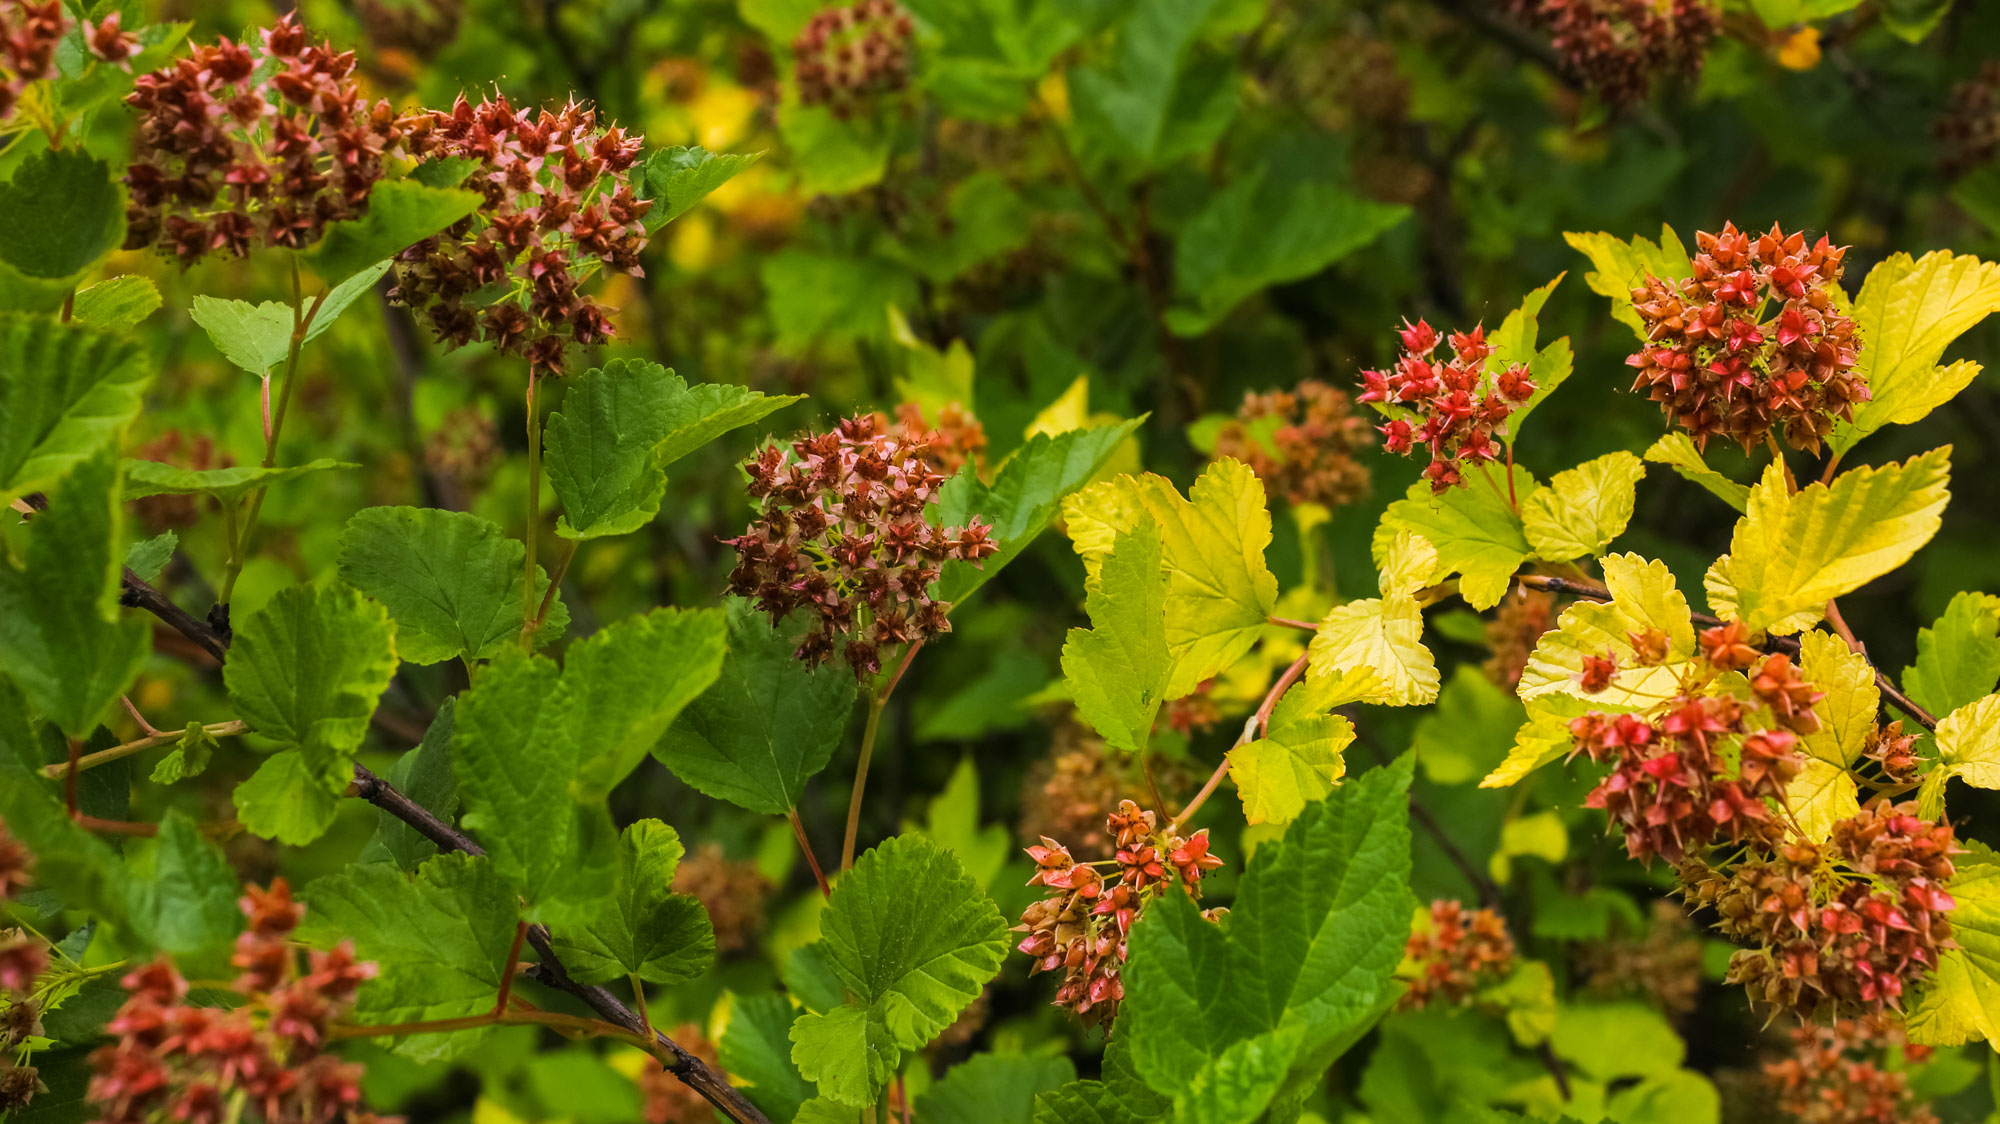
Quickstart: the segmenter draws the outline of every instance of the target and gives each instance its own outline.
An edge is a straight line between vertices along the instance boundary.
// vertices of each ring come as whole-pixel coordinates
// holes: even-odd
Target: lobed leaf
[[[1730,479],[1708,466],[1688,434],[1678,431],[1662,435],[1644,454],[1645,461],[1666,464],[1684,478],[1702,487],[1740,513],[1746,510],[1751,488]]]
[[[1870,399],[1854,407],[1852,422],[1837,421],[1828,445],[1836,453],[1843,453],[1864,437],[1887,425],[1914,423],[1953,398],[1979,375],[1980,365],[1969,360],[1939,367],[1943,352],[1966,330],[2000,308],[2000,264],[1985,262],[1971,256],[1937,250],[1914,260],[1907,254],[1894,254],[1871,270],[1853,304],[1852,313],[1861,342],[1855,370],[1868,384]]]
[[[684,851],[676,831],[656,819],[642,819],[628,826],[620,837],[611,894],[593,901],[552,939],[571,975],[584,984],[600,984],[636,976],[655,984],[674,984],[695,978],[707,970],[713,959],[715,944],[709,916],[699,900],[670,890]]]
[[[1968,590],[1955,595],[1935,624],[1918,631],[1916,663],[1904,669],[1900,682],[1910,698],[1933,715],[1947,714],[1994,691],[2000,680],[2000,597]]]
[[[1788,784],[1784,799],[1801,831],[1815,843],[1830,839],[1833,825],[1859,811],[1857,785],[1848,770],[1860,754],[1869,735],[1874,731],[1880,696],[1872,665],[1837,636],[1814,630],[1801,635],[1800,675],[1826,694],[1814,707],[1822,727],[1799,742],[1807,758],[1803,771]]]
[[[1592,291],[1611,299],[1613,316],[1633,329],[1642,343],[1647,339],[1644,323],[1632,306],[1631,291],[1643,287],[1649,276],[1667,280],[1679,280],[1693,275],[1692,263],[1684,245],[1671,227],[1663,224],[1661,236],[1657,243],[1640,236],[1625,241],[1607,233],[1565,233],[1564,237],[1570,246],[1588,257],[1595,269],[1585,275],[1585,282]]]
[[[1168,697],[1175,666],[1165,631],[1168,585],[1158,524],[1147,517],[1128,532],[1117,534],[1113,549],[1104,557],[1097,579],[1087,585],[1086,607],[1093,628],[1069,630],[1062,652],[1062,671],[1078,712],[1114,748],[1141,754],[1146,750],[1157,714]]]
[[[1630,452],[1617,451],[1552,476],[1547,486],[1530,494],[1522,503],[1525,534],[1537,557],[1550,562],[1566,562],[1580,557],[1601,555],[1626,528],[1634,511],[1637,484],[1645,472],[1644,464]]]
[[[1378,562],[1397,532],[1407,531],[1423,537],[1435,548],[1441,570],[1460,574],[1460,593],[1473,608],[1486,609],[1498,604],[1520,565],[1535,554],[1522,521],[1509,502],[1506,482],[1474,471],[1464,484],[1437,495],[1421,480],[1411,486],[1404,498],[1390,503],[1375,531],[1374,547]],[[1511,495],[1517,503],[1530,504],[1540,486],[1529,472],[1517,467],[1513,470]]]
[[[1421,705],[1436,701],[1440,680],[1433,655],[1421,642],[1423,619],[1415,600],[1405,597],[1353,601],[1329,611],[1319,624],[1309,645],[1310,661],[1307,681],[1329,677],[1336,673],[1372,672],[1376,686],[1364,700],[1395,705]]]
[[[209,495],[224,504],[236,503],[253,490],[318,472],[359,468],[358,464],[321,458],[304,464],[280,467],[244,466],[200,470],[184,468],[151,460],[127,459],[122,463],[126,499],[138,499],[161,495]]]
[[[338,569],[342,580],[381,604],[396,623],[398,656],[414,664],[431,664],[451,659],[484,660],[516,645],[523,625],[522,574],[526,551],[523,543],[507,537],[498,525],[470,513],[408,507],[372,507],[350,517],[341,535]],[[568,611],[559,595],[535,637],[539,646],[560,637],[568,624]],[[538,592],[546,592],[549,577],[538,567]]]
[[[100,450],[115,446],[138,412],[153,370],[138,342],[107,331],[22,314],[0,313],[0,501],[10,501],[33,491],[44,490]]]
[[[645,227],[650,234],[684,214],[705,197],[759,160],[764,153],[733,154],[709,152],[700,146],[676,146],[651,153],[633,172],[635,193],[641,198],[654,200],[654,205],[642,219]]]

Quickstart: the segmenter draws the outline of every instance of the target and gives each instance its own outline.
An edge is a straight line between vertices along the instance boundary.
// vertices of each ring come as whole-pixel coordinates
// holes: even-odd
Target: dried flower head
[[[1170,727],[1185,736],[1211,729],[1223,719],[1221,707],[1214,694],[1216,679],[1212,677],[1197,684],[1195,690],[1187,695],[1169,700],[1164,710],[1164,715]]]
[[[70,20],[62,0],[0,0],[0,123],[10,118],[22,94],[31,83],[54,75],[55,50],[70,27]]]
[[[1466,910],[1455,900],[1439,899],[1429,906],[1428,924],[1414,928],[1405,947],[1405,968],[1399,973],[1410,986],[1399,1002],[1399,1009],[1420,1009],[1439,1004],[1465,1006],[1480,987],[1500,981],[1513,970],[1516,949],[1502,917],[1491,909]]]
[[[1762,1077],[1780,1112],[1801,1124],[1936,1124],[1937,1118],[1910,1087],[1907,1066],[1928,1060],[1932,1049],[1909,1043],[1900,1021],[1874,1015],[1863,1019],[1839,1019],[1828,1025],[1801,1025],[1790,1030],[1791,1053],[1763,1066]]]
[[[25,845],[11,835],[4,819],[0,819],[0,902],[11,900],[32,884],[34,857]]]
[[[1917,780],[1921,763],[1915,751],[1916,734],[1904,734],[1902,722],[1898,720],[1877,727],[1869,732],[1864,742],[1861,756],[1876,763],[1886,780],[1895,784],[1910,784]]]
[[[1853,320],[1840,311],[1836,297],[1845,251],[1824,237],[1809,247],[1802,233],[1785,234],[1776,224],[1762,236],[1750,236],[1727,223],[1720,233],[1699,232],[1691,277],[1673,282],[1648,275],[1645,285],[1632,291],[1633,306],[1645,324],[1647,343],[1627,360],[1638,371],[1632,390],[1643,390],[1701,446],[1714,436],[1726,435],[1748,449],[1777,434],[1795,448],[1817,451],[1838,418],[1851,420],[1854,405],[1869,400],[1868,386],[1855,367],[1860,344]]]
[[[10,992],[25,996],[34,991],[35,981],[48,967],[48,946],[40,937],[21,929],[0,930],[0,992]]]
[[[1933,131],[1940,144],[1939,165],[1947,175],[1962,175],[1988,162],[2000,148],[2000,59],[1987,59],[1973,77],[1953,84],[1946,106],[1934,123]]]
[[[945,479],[925,460],[927,445],[882,432],[873,417],[865,415],[843,420],[834,431],[806,435],[785,448],[771,444],[746,463],[750,495],[761,502],[761,515],[741,536],[726,540],[739,554],[730,578],[730,591],[750,598],[776,622],[798,609],[812,613],[816,621],[797,651],[799,659],[818,665],[833,656],[837,644],[858,678],[881,672],[886,652],[949,630],[949,603],[932,600],[930,591],[946,561],[978,562],[998,550],[987,525],[975,516],[964,527],[947,527],[925,517],[925,509]]]
[[[845,120],[866,100],[903,89],[909,76],[909,47],[913,26],[908,13],[894,0],[858,0],[850,4],[832,6],[816,12],[793,43],[800,100],[805,105],[826,105],[838,117]]]
[[[1669,1016],[1682,1016],[1694,1010],[1702,982],[1703,956],[1700,936],[1679,903],[1664,899],[1654,901],[1649,925],[1638,934],[1622,934],[1584,946],[1580,957],[1585,989],[1597,995],[1630,996],[1654,1004]]]
[[[1462,482],[1462,466],[1480,466],[1502,456],[1508,417],[1538,390],[1526,365],[1515,362],[1499,370],[1488,370],[1493,349],[1481,327],[1450,335],[1448,354],[1441,360],[1432,357],[1446,341],[1436,330],[1421,320],[1398,331],[1403,350],[1396,364],[1387,370],[1362,372],[1364,389],[1359,401],[1375,403],[1391,420],[1378,428],[1387,451],[1408,456],[1417,444],[1429,445],[1431,459],[1423,474],[1436,494]]]
[[[1290,503],[1317,503],[1331,508],[1355,502],[1367,494],[1371,474],[1358,455],[1375,444],[1375,434],[1365,418],[1355,415],[1349,394],[1317,379],[1303,380],[1295,390],[1247,394],[1235,418],[1225,423],[1217,433],[1215,455],[1242,460],[1261,478],[1268,492],[1285,495]]]
[[[947,479],[969,463],[976,473],[983,468],[983,455],[987,440],[982,423],[956,403],[942,407],[938,412],[936,425],[930,424],[923,406],[914,402],[904,402],[897,407],[894,422],[878,412],[873,416],[877,429],[901,441],[924,446],[926,463]]]
[[[752,860],[729,859],[718,844],[703,843],[694,855],[683,860],[674,874],[673,891],[697,898],[710,918],[718,954],[748,949],[765,927],[765,906],[775,887]]]
[[[124,179],[130,190],[127,249],[163,242],[185,266],[213,251],[245,257],[257,245],[303,248],[318,241],[328,223],[364,215],[372,187],[383,177],[383,156],[404,138],[404,124],[385,100],[367,104],[353,75],[354,55],[312,43],[292,12],[261,33],[257,47],[225,40],[196,48],[170,66],[138,78],[126,102],[139,113],[133,160]]]
[[[1502,6],[1516,17],[1547,32],[1566,70],[1610,105],[1622,105],[1644,100],[1660,75],[1688,79],[1699,73],[1704,53],[1722,27],[1719,6],[1707,0],[1502,0]]]
[[[437,110],[411,126],[410,151],[427,162],[461,160],[471,163],[463,185],[484,195],[480,210],[442,233],[400,252],[393,298],[426,315],[437,338],[453,348],[481,338],[507,353],[526,357],[534,374],[563,374],[567,344],[599,344],[615,334],[605,308],[582,295],[581,286],[591,273],[604,268],[638,276],[647,233],[641,220],[653,203],[636,198],[624,174],[637,162],[644,142],[614,125],[599,125],[595,110],[572,101],[553,109],[515,109],[502,95],[473,104],[460,95],[450,110]]]
[[[1485,625],[1485,639],[1492,653],[1481,667],[1488,678],[1497,685],[1512,690],[1517,686],[1535,647],[1542,635],[1554,626],[1559,608],[1555,597],[1548,593],[1523,587],[1515,594],[1504,599],[1492,618]]]

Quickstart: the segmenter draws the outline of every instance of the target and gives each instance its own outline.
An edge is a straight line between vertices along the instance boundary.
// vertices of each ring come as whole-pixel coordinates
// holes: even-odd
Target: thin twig
[[[185,731],[162,731],[136,740],[78,756],[74,768],[79,772],[161,745],[173,742],[184,736]],[[234,736],[247,732],[249,728],[242,720],[230,720],[224,722],[208,724],[203,727],[204,731],[214,737]],[[44,776],[52,778],[62,777],[71,766],[67,761],[44,766],[42,772]]]

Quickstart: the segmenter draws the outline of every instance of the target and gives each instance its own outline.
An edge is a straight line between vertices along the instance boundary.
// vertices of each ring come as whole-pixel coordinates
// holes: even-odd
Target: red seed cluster
[[[1627,360],[1637,371],[1633,391],[1644,391],[1701,446],[1716,435],[1727,435],[1748,450],[1778,432],[1795,448],[1817,451],[1838,417],[1851,420],[1854,405],[1870,398],[1865,380],[1854,371],[1860,344],[1853,321],[1835,303],[1845,250],[1824,237],[1809,247],[1802,233],[1785,234],[1776,224],[1762,236],[1751,236],[1726,223],[1721,233],[1698,232],[1692,277],[1675,282],[1649,276],[1645,285],[1632,291],[1633,306],[1645,323],[1647,343]]]
[[[289,937],[305,912],[281,878],[267,890],[249,889],[241,904],[249,925],[238,939],[232,962],[241,972],[231,986],[243,1002],[232,1008],[197,1006],[188,1002],[188,984],[165,958],[131,972],[123,981],[129,997],[106,1028],[113,1041],[94,1052],[87,1095],[102,1124],[226,1124],[248,1112],[275,1124],[376,1124],[379,1120],[360,1102],[362,1066],[345,1062],[329,1050],[328,1032],[334,1018],[350,1006],[360,985],[375,974],[373,965],[355,962],[349,943],[324,952],[312,951],[303,972]]]
[[[1367,495],[1371,474],[1357,455],[1375,444],[1375,435],[1365,419],[1354,414],[1350,395],[1320,380],[1307,379],[1294,390],[1247,394],[1236,416],[1222,426],[1217,435],[1215,456],[1242,460],[1260,477],[1269,493],[1282,494],[1293,504],[1316,503],[1330,508],[1352,503]]]
[[[20,1064],[27,1039],[45,1035],[40,1017],[42,1006],[36,994],[38,977],[48,968],[48,952],[43,940],[23,930],[0,930],[0,1057],[11,1061],[0,1060],[0,1117],[28,1106],[35,1096],[48,1091],[36,1067]],[[32,883],[33,855],[8,833],[4,820],[0,820],[0,904],[12,899]]]
[[[1782,800],[1786,785],[1804,765],[1797,736],[1819,729],[1811,705],[1824,695],[1799,678],[1788,657],[1778,654],[1760,657],[1744,643],[1740,625],[1733,622],[1704,632],[1701,646],[1712,671],[1741,670],[1742,649],[1762,660],[1748,677],[1750,698],[1702,693],[1708,684],[1690,679],[1681,692],[1646,714],[1587,712],[1569,723],[1576,750],[1615,767],[1587,798],[1586,806],[1604,809],[1612,824],[1623,831],[1629,855],[1648,864],[1656,854],[1676,863],[1721,837],[1775,846],[1785,829],[1766,800]],[[1608,656],[1586,657],[1581,686],[1587,691],[1605,689],[1615,674],[1615,662]],[[1635,649],[1655,648],[1650,636],[1633,636]]]
[[[925,461],[940,474],[948,478],[969,463],[976,472],[982,468],[987,439],[981,422],[956,403],[940,408],[935,426],[930,423],[922,406],[913,402],[904,402],[897,407],[894,421],[879,413],[873,415],[877,429],[901,441],[925,446]]]
[[[923,514],[945,478],[927,463],[928,444],[884,433],[871,415],[844,419],[834,431],[807,435],[784,447],[769,445],[746,463],[751,498],[761,501],[760,517],[739,537],[723,540],[736,549],[739,561],[729,578],[731,592],[750,598],[777,623],[796,610],[810,611],[816,621],[797,649],[798,658],[816,666],[833,656],[837,645],[859,679],[881,671],[885,652],[950,630],[949,603],[932,600],[930,590],[947,560],[977,562],[999,550],[987,526],[976,515],[965,527],[946,527]]]
[[[8,830],[4,819],[0,819],[0,903],[11,900],[32,883],[34,857],[24,844],[14,838]]]
[[[2000,148],[2000,59],[1987,59],[1973,77],[1954,84],[1945,108],[1934,123],[1933,131],[1940,144],[1939,164],[1946,175],[1962,175],[1988,162]]]
[[[1027,934],[1016,948],[1036,961],[1030,974],[1061,969],[1065,972],[1053,1004],[1075,1011],[1087,1025],[1109,1026],[1124,995],[1122,974],[1130,928],[1148,902],[1163,894],[1170,881],[1177,881],[1190,896],[1199,900],[1202,874],[1224,864],[1210,853],[1207,829],[1186,837],[1158,828],[1155,814],[1126,799],[1107,819],[1106,830],[1115,845],[1113,858],[1099,863],[1077,862],[1064,845],[1046,837],[1026,851],[1039,868],[1028,884],[1046,887],[1047,896],[1027,907],[1014,931]],[[1115,878],[1099,872],[1098,866],[1116,867]]]
[[[1381,404],[1392,420],[1379,428],[1387,451],[1408,456],[1416,443],[1430,446],[1431,461],[1422,474],[1438,494],[1462,482],[1461,467],[1497,460],[1504,450],[1495,437],[1505,438],[1507,418],[1537,391],[1527,366],[1516,363],[1496,372],[1487,370],[1492,350],[1482,327],[1451,335],[1449,354],[1441,360],[1432,357],[1444,339],[1423,320],[1398,331],[1404,350],[1393,367],[1380,371],[1364,371],[1361,401]]]
[[[71,24],[62,0],[0,0],[0,123],[10,118],[22,94],[30,83],[53,75],[55,50]]]
[[[1502,917],[1492,909],[1467,910],[1456,900],[1440,899],[1430,905],[1428,930],[1412,931],[1405,949],[1405,963],[1414,966],[1414,975],[1404,973],[1410,988],[1399,1001],[1399,1009],[1420,1009],[1439,1004],[1465,1006],[1480,987],[1500,981],[1513,970],[1516,949]]]
[[[213,252],[244,256],[259,244],[300,249],[318,241],[328,223],[364,215],[372,187],[383,177],[383,156],[403,140],[404,124],[386,101],[367,104],[353,75],[354,54],[307,42],[307,32],[289,12],[253,46],[225,40],[199,47],[167,68],[139,77],[126,102],[139,113],[133,160],[125,178],[129,192],[127,249],[162,243],[185,265]]]
[[[767,902],[775,888],[753,860],[728,858],[718,844],[705,843],[677,866],[672,885],[674,892],[696,898],[710,918],[717,953],[730,953],[750,948],[765,926]]]
[[[1885,781],[1893,785],[1913,784],[1918,778],[1921,762],[1915,751],[1916,734],[1903,734],[1902,722],[1898,720],[1879,726],[1867,734],[1862,751],[1862,757],[1873,762],[1881,772]]]
[[[1937,1124],[1937,1117],[1909,1086],[1909,1067],[1929,1061],[1932,1048],[1910,1044],[1899,1021],[1878,1016],[1861,1019],[1839,1019],[1828,1025],[1801,1025],[1790,1030],[1792,1052],[1780,1060],[1764,1064],[1762,1077],[1781,1114],[1801,1124]]]
[[[913,28],[909,14],[894,0],[858,0],[850,4],[823,9],[815,14],[793,43],[800,100],[805,105],[827,105],[838,118],[847,119],[865,99],[903,89],[909,75],[909,45]]]
[[[1222,720],[1221,707],[1214,694],[1216,679],[1212,677],[1200,682],[1190,694],[1168,701],[1164,710],[1164,716],[1171,728],[1185,736],[1211,729]]]
[[[636,197],[625,176],[641,155],[643,140],[614,125],[599,125],[595,110],[572,101],[552,110],[514,109],[503,95],[472,104],[461,95],[450,110],[436,110],[411,127],[410,151],[427,161],[467,160],[473,167],[463,185],[484,195],[481,210],[439,235],[399,253],[394,299],[427,316],[436,337],[453,348],[481,338],[504,352],[525,357],[536,374],[562,374],[567,344],[599,344],[615,334],[605,308],[580,293],[582,282],[600,268],[641,276],[639,256],[648,239],[642,219],[653,203]],[[494,289],[504,290],[496,300],[484,299]]]
[[[1721,29],[1720,7],[1706,0],[1503,0],[1503,7],[1522,20],[1545,31],[1568,72],[1610,105],[1625,105],[1646,99],[1657,77],[1693,78],[1699,72],[1704,54]]]
[[[1950,856],[1959,852],[1952,827],[1918,818],[1914,803],[1899,805],[1878,801],[1835,826],[1830,841],[1822,846],[1795,839],[1770,854],[1755,854],[1725,872],[1691,858],[1678,873],[1689,901],[1716,909],[1722,933],[1745,945],[1731,960],[1728,982],[1745,984],[1753,1002],[1793,1012],[1806,1019],[1824,1010],[1836,1017],[1877,1014],[1900,1006],[1909,988],[1935,971],[1941,951],[1954,946],[1948,913],[1956,904],[1945,888],[1955,869]]]

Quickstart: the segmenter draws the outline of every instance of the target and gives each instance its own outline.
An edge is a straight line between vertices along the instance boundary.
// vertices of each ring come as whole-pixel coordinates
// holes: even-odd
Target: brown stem
[[[921,637],[908,645],[902,659],[881,691],[881,697],[886,701],[900,683],[917,653],[923,646],[928,637]]]
[[[806,859],[821,893],[825,897],[830,898],[830,886],[813,850],[796,807],[787,808],[787,815],[794,832],[795,838]]]
[[[506,1012],[511,995],[513,983],[519,965],[519,957],[528,926],[527,921],[517,921],[517,927],[504,964],[504,974],[493,1012],[495,1019]]]
[[[128,695],[120,695],[121,704],[140,729],[142,735],[150,737],[162,735],[162,731],[152,725],[133,703]]]
[[[1841,615],[1835,599],[1828,599],[1824,609],[1824,614],[1828,623],[1839,637],[1845,641],[1851,652],[1858,655],[1865,654],[1864,647],[1858,640]]]
[[[1317,632],[1317,625],[1311,622],[1290,618],[1271,616],[1267,618],[1267,623],[1281,627],[1296,629],[1311,632]]]
[[[525,625],[525,632],[530,638],[542,626],[558,594],[558,590],[580,546],[581,539],[569,539],[545,590],[534,616]]]
[[[1247,721],[1233,748],[1240,747],[1253,740],[1253,730],[1259,737],[1268,730],[1269,717],[1282,694],[1302,676],[1310,663],[1310,653],[1300,655],[1274,683],[1252,718]],[[1202,788],[1172,820],[1169,827],[1177,828],[1187,823],[1215,791],[1228,771],[1230,762],[1226,754]]]

